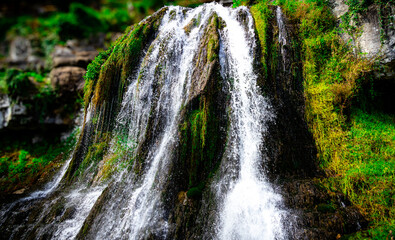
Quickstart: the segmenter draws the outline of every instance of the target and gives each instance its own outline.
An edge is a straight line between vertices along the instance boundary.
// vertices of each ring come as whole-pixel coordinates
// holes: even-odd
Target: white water
[[[61,222],[57,225],[57,229],[52,238],[62,240],[73,239],[77,234],[81,228],[85,220],[93,206],[96,201],[101,194],[104,188],[103,186],[99,187],[96,187],[87,191],[84,189],[80,189],[72,191],[71,193],[65,196],[67,202],[66,207],[75,207],[75,216],[72,218]]]
[[[149,114],[153,105],[154,122],[152,126],[157,134],[154,138],[156,143],[149,150],[146,161],[147,165],[146,171],[141,181],[130,183],[132,186],[129,200],[121,213],[109,213],[104,222],[109,225],[99,230],[96,239],[107,238],[115,239],[120,238],[137,239],[144,238],[151,231],[164,237],[168,230],[168,223],[162,219],[164,214],[160,201],[162,187],[168,176],[168,166],[171,159],[172,149],[178,142],[177,132],[182,104],[188,99],[191,76],[194,68],[193,61],[203,29],[203,25],[210,15],[210,8],[206,6],[184,13],[181,7],[170,7],[162,20],[158,35],[151,45],[140,67],[139,74],[130,85],[123,101],[122,108],[117,119],[118,123],[128,127],[129,139],[137,139],[141,141],[146,130]],[[193,29],[188,35],[183,29],[193,18],[201,18],[200,25]],[[155,84],[158,84],[159,95],[155,100]],[[156,72],[159,66],[160,73]]]
[[[97,216],[94,239],[145,239],[153,233],[156,237],[165,238],[172,226],[168,224],[161,196],[168,179],[173,150],[178,144],[178,130],[181,110],[188,100],[192,74],[195,67],[194,60],[205,25],[214,11],[226,24],[220,35],[220,55],[221,75],[229,86],[231,98],[229,107],[230,121],[226,152],[218,175],[220,179],[213,183],[213,188],[217,193],[217,204],[219,209],[215,224],[214,239],[286,239],[281,220],[285,214],[280,208],[281,198],[267,181],[262,170],[265,160],[263,153],[266,122],[273,117],[269,105],[257,86],[257,77],[253,68],[253,62],[255,47],[255,38],[252,18],[247,8],[230,9],[214,3],[210,3],[194,9],[186,9],[179,7],[169,7],[163,19],[156,38],[152,43],[145,57],[141,62],[137,76],[131,76],[130,84],[122,102],[121,109],[117,117],[117,131],[121,132],[126,129],[129,143],[136,142],[140,144],[144,141],[150,116],[154,119],[150,127],[154,130],[153,142],[148,150],[141,176],[125,171],[115,178],[115,184],[121,185],[119,192],[114,192],[113,198],[103,206],[101,215]],[[74,239],[105,186],[95,187],[82,186],[64,193],[65,209],[74,208],[76,213],[69,219],[49,224],[41,229],[37,235],[43,237],[48,227],[55,230],[51,236],[55,239]],[[68,162],[52,185],[34,196],[46,196],[58,186],[67,168]],[[194,18],[198,19],[198,24],[188,35],[183,28]],[[43,216],[58,199],[44,205]],[[239,14],[247,16],[244,26],[238,18]],[[91,115],[89,110],[85,121],[89,121]]]
[[[257,77],[253,69],[253,56],[255,48],[255,39],[252,17],[246,8],[234,9],[226,8],[218,4],[210,3],[189,11],[179,7],[170,7],[163,19],[158,34],[141,63],[138,76],[133,79],[124,97],[121,110],[117,118],[119,127],[127,129],[129,140],[135,139],[139,142],[143,142],[150,114],[154,120],[151,126],[155,133],[154,140],[155,144],[151,145],[145,160],[146,166],[142,177],[119,178],[127,187],[120,192],[125,200],[117,199],[108,205],[98,221],[95,234],[95,239],[145,239],[151,234],[165,239],[170,228],[162,204],[161,195],[169,174],[168,167],[172,158],[172,149],[177,146],[178,139],[177,130],[179,126],[181,108],[188,98],[194,64],[193,58],[196,54],[207,20],[214,12],[226,22],[221,38],[220,64],[222,77],[230,84],[231,94],[231,123],[226,154],[229,160],[223,162],[229,170],[227,175],[221,175],[221,180],[215,184],[218,189],[218,203],[220,209],[215,237],[219,239],[285,239],[285,235],[281,223],[283,213],[279,208],[281,198],[263,176],[260,165],[264,163],[264,157],[261,152],[264,147],[263,139],[265,132],[266,121],[272,117],[269,106],[256,84]],[[198,26],[187,35],[183,29],[193,18],[200,19]],[[247,26],[241,25],[237,17],[240,12],[247,16]]]
[[[226,23],[225,33],[222,37],[220,57],[221,73],[224,78],[233,80],[233,86],[231,83],[231,123],[226,158],[230,159],[223,162],[227,172],[231,172],[230,177],[224,177],[215,184],[219,194],[220,207],[217,234],[217,239],[284,239],[285,235],[281,223],[283,213],[279,208],[281,201],[281,196],[275,192],[273,188],[267,181],[264,176],[261,165],[265,163],[265,156],[261,153],[264,146],[263,138],[266,131],[266,123],[272,116],[269,105],[257,86],[257,77],[253,69],[254,37],[253,18],[245,7],[232,11],[228,9],[219,11],[219,15]],[[247,15],[247,26],[242,26],[236,18],[238,10]]]

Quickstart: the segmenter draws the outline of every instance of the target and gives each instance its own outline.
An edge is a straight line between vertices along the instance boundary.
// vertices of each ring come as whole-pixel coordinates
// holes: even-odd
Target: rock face
[[[277,115],[275,121],[269,125],[269,133],[266,141],[268,145],[267,155],[270,159],[266,169],[273,181],[280,185],[285,205],[293,214],[297,216],[297,220],[291,218],[287,220],[290,224],[291,239],[334,239],[338,236],[354,232],[367,225],[366,221],[360,213],[344,197],[341,193],[328,193],[325,188],[320,187],[320,179],[326,177],[318,170],[314,140],[309,131],[304,115],[305,107],[302,83],[302,68],[297,45],[291,46],[292,38],[296,38],[295,26],[288,22],[282,13],[280,8],[272,8],[272,12],[275,13],[270,25],[268,33],[268,49],[271,49],[268,58],[268,76],[263,87],[271,98]]]
[[[345,41],[351,41],[356,48],[356,50],[366,54],[366,57],[380,60],[380,68],[375,70],[373,74],[374,83],[367,82],[363,84],[362,88],[365,96],[369,95],[369,89],[373,89],[376,94],[375,98],[367,100],[366,104],[374,108],[391,114],[395,114],[395,106],[391,103],[395,102],[395,96],[392,91],[395,87],[395,31],[393,17],[395,13],[395,5],[382,1],[386,8],[372,3],[365,11],[358,15],[358,24],[350,22],[360,28],[360,35],[352,37],[346,33],[343,33],[342,36]],[[333,15],[338,18],[339,24],[342,20],[341,17],[349,11],[349,7],[344,0],[331,0]],[[381,20],[379,15],[382,14]],[[379,24],[382,19],[383,23]]]
[[[41,57],[40,57],[38,52],[40,51],[39,47],[34,44],[36,42],[34,39],[30,39],[22,37],[15,37],[11,42],[9,48],[9,56],[6,60],[6,64],[11,67],[14,67],[25,70],[28,69],[32,69],[36,71],[40,71],[44,69],[45,65],[45,60]]]
[[[98,53],[93,47],[85,43],[74,40],[75,41],[68,41],[65,47],[59,46],[55,47],[54,51],[52,54],[52,66],[53,68],[50,73],[51,84],[53,88],[58,90],[60,94],[74,93],[75,92],[82,95],[83,93],[84,80],[83,77],[85,75],[87,66],[95,57]]]
[[[378,57],[385,68],[382,72],[378,73],[380,78],[385,78],[390,79],[395,77],[395,33],[394,22],[389,20],[387,25],[380,26],[380,21],[379,10],[384,18],[391,18],[395,13],[395,5],[387,4],[388,7],[384,10],[379,9],[380,6],[373,4],[368,7],[366,12],[359,14],[359,23],[361,30],[361,34],[354,39],[349,35],[345,33],[342,36],[346,42],[351,39],[355,47],[363,53],[369,58]],[[345,0],[332,0],[332,10],[334,15],[341,21],[341,17],[349,10],[349,8]],[[383,37],[384,41],[381,41],[381,37]]]

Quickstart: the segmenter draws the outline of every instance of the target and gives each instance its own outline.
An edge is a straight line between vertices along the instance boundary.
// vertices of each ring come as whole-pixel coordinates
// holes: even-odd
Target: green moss
[[[85,93],[84,98],[86,108],[91,99],[94,106],[101,105],[108,97],[110,93],[110,86],[118,87],[120,92],[125,85],[127,79],[138,64],[142,51],[149,38],[153,35],[159,26],[160,21],[159,20],[163,14],[165,9],[159,13],[151,17],[149,21],[144,22],[127,29],[124,35],[117,40],[110,49],[100,54],[88,67],[88,71],[85,77],[86,82],[84,89]],[[118,80],[120,84],[116,84]]]
[[[317,205],[317,211],[324,213],[334,213],[336,211],[336,207],[335,205],[331,203],[327,204],[322,203],[322,204]]]
[[[200,199],[202,196],[202,192],[205,186],[205,184],[203,183],[198,184],[196,187],[194,187],[190,188],[187,192],[187,197],[193,199]]]
[[[32,74],[30,72],[26,72],[16,69],[8,69],[3,76],[3,82],[5,82],[6,86],[4,90],[11,96],[11,98],[15,99],[19,96],[24,96],[28,95],[29,92],[32,92],[36,90],[36,88],[34,84],[29,80],[29,78]]]
[[[245,6],[252,5],[250,4],[254,1],[252,0],[233,0],[233,8],[235,8],[241,6]]]
[[[374,227],[370,227],[366,230],[361,231],[356,233],[357,234],[347,235],[345,236],[341,239],[356,240],[369,239],[373,240],[377,240],[390,239],[395,235],[395,230],[394,232],[395,226],[395,222],[391,221],[390,223],[386,222],[381,222],[377,223]]]
[[[91,144],[89,147],[84,159],[80,165],[79,165],[78,169],[75,173],[75,176],[77,176],[84,172],[84,170],[92,165],[96,167],[99,161],[103,160],[104,155],[107,151],[110,138],[110,134],[104,133],[106,134],[96,133],[98,137],[95,143]]]
[[[214,15],[210,18],[208,27],[206,30],[206,34],[208,34],[207,53],[207,62],[211,62],[218,58],[219,40],[217,33],[219,26],[222,21],[218,16],[217,14],[212,14]]]
[[[251,13],[254,19],[256,31],[259,39],[261,52],[261,61],[263,68],[263,73],[265,78],[267,77],[268,69],[267,70],[268,46],[267,41],[268,33],[267,35],[269,20],[271,19],[272,15],[272,14],[268,7],[267,1],[262,1],[257,4],[253,5],[251,8]]]

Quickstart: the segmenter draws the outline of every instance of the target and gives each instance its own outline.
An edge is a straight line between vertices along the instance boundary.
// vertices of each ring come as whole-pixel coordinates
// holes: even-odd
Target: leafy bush
[[[31,91],[35,89],[35,87],[31,81],[29,79],[30,73],[19,71],[21,70],[13,69],[8,69],[3,77],[5,82],[7,86],[7,91],[9,95],[13,98],[15,98],[18,96],[26,96],[27,92]]]

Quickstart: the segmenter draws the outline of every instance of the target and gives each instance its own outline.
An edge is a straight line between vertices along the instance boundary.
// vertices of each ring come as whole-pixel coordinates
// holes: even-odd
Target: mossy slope
[[[69,182],[91,164],[91,159],[85,159],[92,155],[96,162],[101,161],[111,138],[111,132],[114,127],[114,118],[119,109],[119,104],[128,83],[128,77],[136,70],[142,56],[143,50],[148,47],[154,38],[166,8],[163,9],[139,23],[127,29],[124,35],[117,40],[108,50],[99,54],[92,63],[88,66],[88,70],[85,76],[84,97],[85,105],[85,120],[88,113],[91,114],[91,121],[85,123],[70,166],[66,174]],[[96,154],[99,148],[100,153]]]

